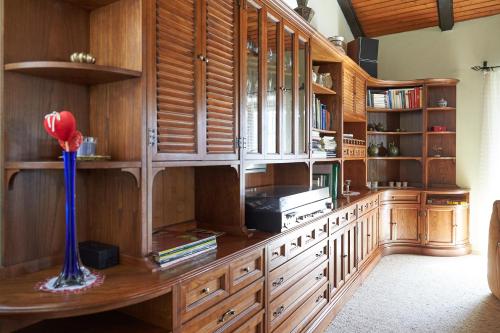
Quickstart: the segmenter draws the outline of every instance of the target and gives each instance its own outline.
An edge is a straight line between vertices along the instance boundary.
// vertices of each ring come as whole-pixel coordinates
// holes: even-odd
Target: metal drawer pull
[[[312,238],[312,236],[308,234],[308,235],[305,236],[308,238]]]
[[[273,316],[276,317],[277,317],[282,314],[284,310],[284,306],[282,304],[274,313],[273,311]]]
[[[291,245],[291,246],[296,247],[297,245],[297,243],[296,242],[292,242]]]
[[[323,278],[323,274],[321,272],[320,274],[316,276],[316,280],[321,280]]]
[[[371,237],[371,234],[367,234],[367,237]]]
[[[321,257],[323,255],[323,251],[321,251],[317,253],[316,256],[317,257]]]
[[[205,294],[209,294],[210,292],[210,288],[206,287],[207,288],[202,289],[202,293]]]
[[[345,258],[349,256],[348,255],[344,255],[341,257]]]
[[[320,302],[323,298],[323,296],[321,295],[317,297],[316,302],[316,303]]]
[[[274,256],[278,256],[279,254],[280,253],[276,251],[271,254]]]
[[[218,322],[221,323],[225,322],[228,318],[234,316],[236,312],[235,310],[231,309],[230,310],[223,314],[219,320]]]
[[[246,273],[249,273],[251,269],[250,267],[246,267],[244,269],[243,267],[243,271]]]
[[[272,283],[273,286],[275,287],[279,286],[284,282],[284,278],[282,277]]]

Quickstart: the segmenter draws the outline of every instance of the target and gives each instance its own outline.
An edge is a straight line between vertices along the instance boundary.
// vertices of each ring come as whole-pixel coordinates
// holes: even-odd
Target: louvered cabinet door
[[[353,72],[347,69],[344,69],[343,80],[343,110],[344,118],[354,117],[354,108],[355,110],[354,101],[354,92],[355,80]]]
[[[362,119],[366,119],[366,114],[365,110],[366,104],[366,94],[365,79],[359,76],[355,76],[355,110],[356,118],[357,116],[360,120]]]
[[[207,159],[237,159],[237,149],[235,143],[237,132],[237,124],[238,120],[237,113],[238,63],[237,64],[238,36],[237,5],[235,0],[206,0],[206,42],[205,46],[206,64],[206,147]]]
[[[199,102],[201,85],[200,74],[200,61],[197,57],[200,51],[198,45],[200,36],[197,32],[197,24],[199,24],[199,12],[196,0],[156,0],[156,96],[157,100],[156,127],[156,159],[167,157],[178,159],[191,159],[200,157],[200,143],[198,139]]]

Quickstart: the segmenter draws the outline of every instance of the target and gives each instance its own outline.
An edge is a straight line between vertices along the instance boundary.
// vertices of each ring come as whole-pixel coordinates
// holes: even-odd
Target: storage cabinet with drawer
[[[420,243],[421,224],[420,211],[420,204],[391,204],[381,206],[380,211],[380,243],[395,243],[418,244]]]

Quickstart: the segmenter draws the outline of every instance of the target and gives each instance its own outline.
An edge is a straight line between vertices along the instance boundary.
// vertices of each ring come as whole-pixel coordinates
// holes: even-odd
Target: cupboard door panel
[[[330,255],[331,259],[330,261],[331,265],[330,275],[331,287],[331,296],[333,296],[342,286],[345,282],[345,272],[343,268],[343,239],[343,231],[339,231],[332,236],[331,245],[331,251]]]
[[[355,85],[354,79],[355,81],[354,76],[352,72],[350,70],[344,69],[343,82],[343,111],[344,115],[347,114],[351,114],[351,116],[354,112],[354,83]]]
[[[419,206],[412,207],[406,206],[401,207],[396,207],[392,208],[391,220],[395,229],[396,240],[403,242],[419,243]]]
[[[469,207],[456,207],[455,210],[456,217],[455,215],[456,235],[455,244],[464,244],[469,242]]]
[[[294,150],[295,133],[294,129],[295,125],[295,108],[296,96],[294,94],[294,86],[295,82],[294,78],[295,70],[295,34],[291,31],[285,28],[284,37],[284,57],[283,61],[284,79],[284,86],[282,87],[283,95],[283,133],[282,138],[284,146],[283,150],[284,154],[293,154]]]
[[[431,208],[427,209],[427,236],[429,245],[434,245],[438,246],[443,245],[453,245],[455,238],[455,209],[451,207],[452,208],[443,207],[445,208]]]
[[[195,0],[157,0],[156,23],[156,91],[157,99],[156,130],[158,135],[157,146],[157,153],[177,153],[193,155],[198,154],[197,125],[198,118],[196,101],[198,97],[197,91],[199,87],[198,70],[195,58],[197,52],[196,47],[198,40],[196,29],[197,13]]]
[[[237,26],[235,0],[206,0],[206,119],[206,148],[208,154],[236,154],[236,148],[235,143],[237,114],[236,99],[238,82],[236,57],[237,43]]]
[[[366,95],[365,81],[362,77],[356,76],[355,81],[355,112],[357,117],[360,118],[365,119],[366,117],[365,109],[366,105],[366,99],[365,95]]]

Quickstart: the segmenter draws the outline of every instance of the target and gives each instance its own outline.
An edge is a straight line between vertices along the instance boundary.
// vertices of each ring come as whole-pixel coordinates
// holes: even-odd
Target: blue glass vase
[[[79,255],[76,225],[76,210],[75,206],[76,192],[76,152],[71,152],[63,151],[65,185],[66,201],[66,239],[64,263],[61,273],[53,284],[53,288],[61,288],[73,286],[80,286],[85,284],[85,279],[90,273],[81,263]]]

